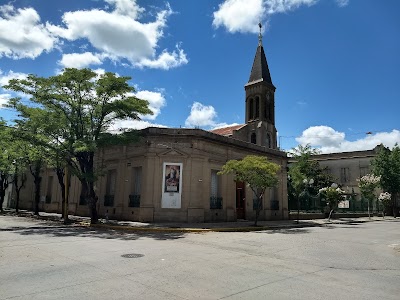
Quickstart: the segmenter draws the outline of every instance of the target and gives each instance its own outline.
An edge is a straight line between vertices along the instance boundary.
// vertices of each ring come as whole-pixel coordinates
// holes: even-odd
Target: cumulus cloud
[[[169,52],[166,48],[157,56],[157,50],[159,41],[164,35],[163,31],[167,23],[167,19],[173,12],[168,3],[165,9],[158,12],[153,22],[140,23],[139,19],[144,9],[138,6],[135,0],[106,0],[114,9],[101,10],[99,9],[73,11],[64,13],[62,19],[64,26],[60,26],[47,23],[46,26],[51,33],[59,37],[72,41],[83,39],[87,40],[93,47],[103,55],[114,60],[127,59],[133,66],[167,69],[180,66],[187,63],[186,55],[183,50],[178,47],[175,51]]]
[[[102,60],[101,57],[90,52],[85,52],[83,53],[79,53],[63,54],[62,58],[59,62],[60,65],[64,68],[75,68],[80,69],[88,67],[91,65],[98,65],[102,64]]]
[[[296,138],[296,141],[303,145],[307,144],[320,149],[322,153],[348,152],[353,151],[370,150],[382,143],[386,146],[392,148],[396,143],[400,144],[400,131],[395,129],[390,132],[380,132],[369,134],[363,138],[353,141],[346,140],[344,132],[339,132],[328,126],[314,126],[305,130],[300,137]]]
[[[8,102],[11,97],[11,94],[4,94],[0,93],[0,109],[5,107],[3,106]]]
[[[326,126],[314,126],[307,129],[303,131],[302,135],[295,140],[301,144],[307,144],[316,145],[324,147],[331,147],[339,144],[343,142],[345,138],[345,134],[334,130],[333,128]]]
[[[156,92],[152,91],[142,90],[143,91],[138,91],[135,95],[136,97],[141,99],[146,100],[149,102],[149,108],[153,113],[153,115],[149,115],[143,116],[141,117],[148,120],[155,120],[160,113],[161,112],[161,108],[165,106],[166,103],[165,98],[161,92]]]
[[[28,75],[27,73],[13,72],[11,69],[9,72],[5,73],[1,70],[0,71],[0,88],[4,86],[5,85],[7,85],[10,79],[26,79]]]
[[[159,124],[141,120],[119,120],[121,121],[116,121],[109,129],[110,132],[114,133],[118,133],[122,132],[127,129],[134,129],[139,130],[144,129],[150,127],[161,127],[165,128],[166,126]]]
[[[264,4],[266,7],[267,14],[270,15],[278,13],[283,13],[297,9],[301,6],[305,5],[307,6],[311,6],[318,2],[320,0],[264,0]]]
[[[239,32],[258,32],[257,24],[262,20],[265,13],[265,8],[263,0],[226,0],[220,5],[218,9],[213,15],[213,25],[217,28],[223,25],[230,33]]]
[[[184,52],[179,46],[177,46],[175,52],[174,50],[171,54],[165,50],[160,54],[158,58],[154,59],[149,59],[145,58],[140,60],[139,62],[135,63],[135,65],[141,68],[144,67],[155,68],[167,70],[171,68],[177,67],[188,63],[188,60],[185,53]]]
[[[209,127],[213,129],[225,127],[230,125],[226,123],[218,123],[216,120],[217,116],[217,112],[215,110],[213,106],[209,105],[210,106],[204,105],[198,102],[194,102],[191,107],[191,111],[188,117],[185,122],[185,127]],[[230,124],[235,126],[236,124]]]
[[[216,124],[214,120],[217,116],[217,114],[213,106],[207,106],[202,104],[198,102],[194,102],[191,108],[190,116],[186,119],[185,124],[188,128],[189,127],[212,126]]]
[[[4,56],[14,59],[29,58],[33,59],[39,56],[44,51],[48,52],[52,50],[57,42],[57,38],[52,35],[43,24],[40,23],[40,17],[34,8],[24,8],[16,9],[11,5],[0,6],[0,57]]]
[[[273,14],[284,13],[300,8],[302,6],[311,6],[317,3],[320,0],[225,0],[213,14],[213,26],[216,28],[224,26],[229,33],[242,32],[257,33],[259,29],[257,25],[260,22],[268,24],[269,19]],[[335,0],[338,6],[343,7],[349,4],[349,0]]]
[[[27,78],[28,74],[18,72],[14,72],[10,70],[9,72],[5,73],[1,70],[0,71],[0,109],[4,108],[4,104],[6,104],[10,98],[17,96],[17,95],[24,98],[25,94],[19,93],[15,93],[13,92],[11,93],[2,87],[8,84],[10,79],[23,79]]]

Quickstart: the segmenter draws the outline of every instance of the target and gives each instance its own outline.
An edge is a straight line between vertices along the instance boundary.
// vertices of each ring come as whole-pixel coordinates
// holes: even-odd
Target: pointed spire
[[[259,41],[250,76],[248,83],[249,84],[256,81],[263,81],[273,86],[266,58],[264,50],[262,43],[262,24],[260,23],[258,24],[260,31],[258,37]]]

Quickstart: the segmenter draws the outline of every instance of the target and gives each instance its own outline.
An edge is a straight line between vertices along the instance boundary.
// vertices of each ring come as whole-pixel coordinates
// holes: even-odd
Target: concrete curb
[[[225,227],[217,228],[177,228],[155,227],[136,227],[116,225],[100,224],[96,224],[82,223],[81,226],[92,228],[108,229],[113,230],[127,231],[146,232],[172,233],[182,232],[185,233],[195,233],[218,232],[246,232],[261,231],[272,230],[291,229],[295,228],[316,227],[325,226],[325,224],[321,225],[322,224],[309,225],[311,224],[303,225],[298,225],[296,224],[284,226],[264,226],[256,227],[252,226],[248,227],[231,227],[223,228]]]

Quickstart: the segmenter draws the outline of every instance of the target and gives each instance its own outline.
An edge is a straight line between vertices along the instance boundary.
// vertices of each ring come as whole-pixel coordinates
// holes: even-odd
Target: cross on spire
[[[262,46],[262,32],[261,34],[262,30],[262,26],[261,21],[258,25],[259,27],[259,31],[260,29],[258,38],[259,40],[259,46]]]

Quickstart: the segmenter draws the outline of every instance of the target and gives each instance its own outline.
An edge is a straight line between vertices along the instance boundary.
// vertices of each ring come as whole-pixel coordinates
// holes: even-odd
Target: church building
[[[122,146],[111,146],[100,149],[96,155],[97,162],[105,167],[104,174],[96,183],[96,192],[98,196],[98,211],[100,216],[107,215],[110,219],[129,220],[147,222],[198,222],[235,221],[239,219],[254,220],[256,201],[250,188],[244,182],[235,182],[233,175],[216,175],[228,160],[241,159],[248,155],[264,156],[280,166],[278,187],[267,190],[264,197],[259,220],[288,219],[287,178],[287,154],[277,149],[277,131],[275,125],[275,87],[272,82],[262,42],[261,32],[249,79],[245,86],[245,124],[207,131],[200,129],[172,128],[147,128],[140,131],[140,141]],[[41,209],[50,212],[61,212],[61,193],[54,170],[48,169],[43,172]],[[69,214],[89,215],[88,207],[80,196],[81,188],[78,179],[72,178],[69,203]],[[20,208],[33,209],[34,181],[30,177],[21,193]]]

